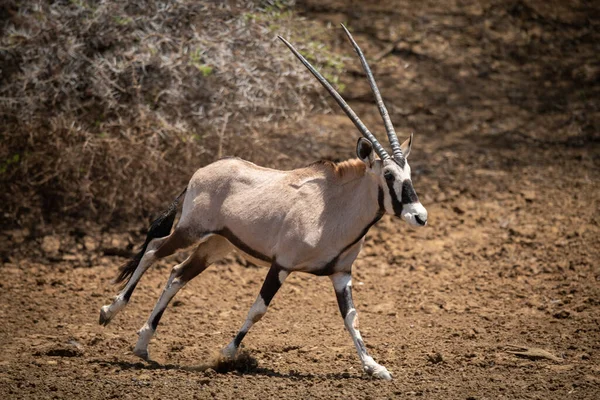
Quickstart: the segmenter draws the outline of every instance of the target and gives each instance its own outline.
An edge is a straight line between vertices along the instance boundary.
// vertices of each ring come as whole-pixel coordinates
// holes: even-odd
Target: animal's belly
[[[235,246],[234,246],[236,250],[243,258],[252,263],[258,266],[265,267],[267,267],[271,265],[271,261],[262,260],[252,256],[241,249]]]

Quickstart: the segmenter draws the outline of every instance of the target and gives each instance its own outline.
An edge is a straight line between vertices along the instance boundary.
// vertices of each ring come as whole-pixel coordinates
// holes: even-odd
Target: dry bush
[[[262,130],[273,129],[284,119],[302,117],[315,105],[322,108],[324,100],[314,95],[317,85],[277,39],[276,34],[292,37],[300,49],[320,47],[321,66],[331,73],[341,73],[340,65],[328,51],[307,36],[314,28],[311,23],[295,16],[285,2],[239,3],[188,0],[165,2],[136,0],[128,2],[80,0],[46,2],[32,1],[9,2],[0,7],[0,117],[1,121],[0,178],[2,182],[3,224],[30,224],[42,217],[47,221],[67,217],[94,219],[104,223],[147,217],[161,209],[185,184],[195,169],[228,153],[250,157],[260,144]]]

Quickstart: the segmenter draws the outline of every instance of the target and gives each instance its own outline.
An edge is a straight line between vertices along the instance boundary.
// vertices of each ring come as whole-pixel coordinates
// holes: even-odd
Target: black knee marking
[[[247,331],[241,331],[235,336],[234,341],[234,343],[237,349],[239,346],[246,335],[247,333]]]
[[[137,285],[137,282],[136,282],[126,291],[123,297],[126,302],[128,302],[129,301],[131,296]]]
[[[280,287],[281,287],[281,283],[279,280],[279,273],[284,269],[275,263],[274,262],[269,270],[261,289],[259,296],[263,301],[266,307],[268,306]],[[240,330],[234,339],[234,345],[238,348],[248,331],[246,330]],[[254,315],[249,315],[253,323],[258,322],[264,314],[265,313],[258,313]]]
[[[354,307],[353,304],[351,285],[346,285],[341,292],[336,292],[336,296],[338,303],[339,308],[343,319],[345,319],[348,314],[349,310]]]
[[[267,307],[281,286],[281,282],[279,280],[279,274],[282,269],[280,266],[274,263],[269,270],[262,287],[261,286],[260,295]]]
[[[156,330],[162,316],[164,312],[164,308],[163,310],[159,311],[153,319],[151,323],[151,326],[154,331]]]

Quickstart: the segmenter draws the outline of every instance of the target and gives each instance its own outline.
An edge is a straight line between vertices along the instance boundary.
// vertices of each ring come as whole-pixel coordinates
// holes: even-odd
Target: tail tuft
[[[170,205],[168,209],[161,214],[151,225],[148,231],[146,239],[140,251],[126,263],[121,266],[117,276],[114,280],[114,284],[120,284],[121,288],[125,286],[137,268],[142,258],[146,251],[149,244],[153,239],[168,236],[170,233],[176,216],[179,203],[181,199],[185,194],[187,190],[187,187]]]

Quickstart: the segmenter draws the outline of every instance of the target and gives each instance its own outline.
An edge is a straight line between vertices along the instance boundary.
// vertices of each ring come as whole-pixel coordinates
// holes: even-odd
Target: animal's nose
[[[427,222],[427,215],[423,215],[415,214],[414,217],[417,223],[421,225],[421,226],[425,226]]]
[[[418,208],[414,211],[417,211],[414,215],[415,220],[419,225],[424,226],[427,224],[428,215],[427,210],[423,207],[422,206]]]

